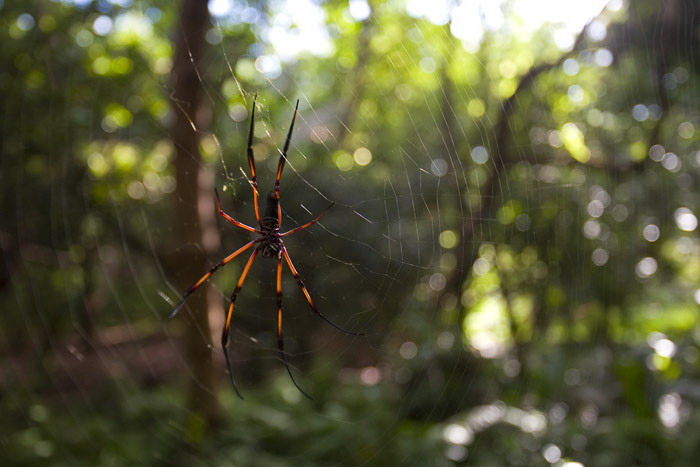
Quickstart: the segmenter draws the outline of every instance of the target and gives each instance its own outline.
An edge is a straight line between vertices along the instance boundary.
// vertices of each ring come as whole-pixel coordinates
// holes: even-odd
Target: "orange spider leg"
[[[247,276],[251,266],[259,250],[255,249],[246,264],[241,274],[234,290],[230,298],[230,304],[227,313],[221,339],[221,343],[225,358],[227,367],[232,385],[239,398],[243,399],[243,398],[238,389],[233,376],[228,350],[229,335],[233,311],[234,311],[235,303],[237,295],[240,291]]]
[[[364,336],[364,334],[352,332],[344,329],[333,322],[320,312],[314,303],[307,289],[294,266],[288,253],[284,245],[282,248],[282,253],[292,273],[303,293],[307,302],[315,314],[316,314],[328,323],[337,329],[347,334],[355,336]]]
[[[277,170],[274,188],[274,198],[279,200],[280,196],[280,181],[282,173],[287,157],[295,121],[297,115],[299,100],[297,100],[291,123],[288,132],[282,152],[281,152]],[[281,226],[282,220],[282,216],[281,205],[278,205],[278,225]]]
[[[215,187],[215,191],[217,202],[217,206],[219,214],[227,220],[237,226],[244,229],[252,232],[261,233],[260,231],[252,227],[238,221],[233,218],[222,210],[221,206],[221,202],[219,196],[218,191]]]
[[[248,161],[251,173],[251,182],[254,198],[254,208],[256,220],[260,223],[260,217],[258,203],[258,195],[259,197],[254,158],[254,154],[252,146],[254,133],[255,109],[257,98],[257,92],[254,98],[251,114],[251,120],[247,144],[247,153]]]
[[[301,393],[309,399],[313,399],[299,386],[294,377],[286,357],[283,344],[283,336],[282,319],[283,315],[282,300],[282,255],[279,253],[278,258],[276,278],[277,305],[278,309],[277,318],[277,333],[278,347],[280,355],[291,379],[294,384]]]
[[[322,216],[336,203],[332,202],[329,206],[322,211],[316,218],[309,222],[303,225],[288,231],[279,235],[282,237],[286,236],[307,228],[319,221]]]
[[[221,267],[225,265],[238,255],[252,246],[258,241],[256,240],[248,243],[231,254],[212,267],[209,271],[190,287],[183,295],[178,304],[167,319],[171,319],[175,317],[184,304],[187,298],[193,293],[210,277]]]

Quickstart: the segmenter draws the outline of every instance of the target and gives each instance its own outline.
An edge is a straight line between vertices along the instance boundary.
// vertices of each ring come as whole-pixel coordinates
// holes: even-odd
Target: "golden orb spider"
[[[247,144],[247,154],[251,175],[255,216],[260,228],[254,228],[236,220],[222,210],[218,191],[215,190],[219,214],[236,226],[257,234],[257,238],[238,249],[216,264],[184,293],[178,304],[167,318],[173,319],[183,306],[187,298],[193,293],[221,267],[228,263],[241,253],[254,246],[253,251],[244,267],[231,297],[221,338],[221,343],[232,386],[239,398],[243,399],[233,376],[228,350],[229,334],[236,298],[257,255],[270,258],[277,258],[276,281],[277,309],[277,340],[279,353],[294,385],[307,398],[312,399],[297,383],[291,371],[283,346],[282,313],[282,267],[284,259],[313,312],[338,330],[350,335],[359,336],[364,334],[348,331],[335,324],[319,311],[297,271],[283,242],[283,238],[314,225],[332,207],[333,203],[323,210],[316,218],[305,224],[281,233],[282,215],[280,200],[280,179],[287,156],[299,103],[297,99],[293,116],[279,160],[274,187],[267,198],[264,216],[260,216],[258,201],[259,196],[252,145],[254,130],[256,95],[251,113],[251,120]]]

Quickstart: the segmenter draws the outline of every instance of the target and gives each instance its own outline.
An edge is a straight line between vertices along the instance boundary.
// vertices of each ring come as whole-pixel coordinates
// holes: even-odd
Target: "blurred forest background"
[[[700,166],[700,2],[693,0],[536,1],[532,0],[260,0],[62,0],[0,0],[0,95],[3,108],[0,171],[0,462],[11,466],[207,465],[273,466],[396,465],[555,465],[559,466],[694,465],[700,453],[700,326],[700,244],[698,237]],[[284,270],[285,347],[297,381],[314,399],[308,400],[295,389],[276,352],[274,261],[258,259],[238,299],[230,344],[234,374],[246,400],[237,399],[230,386],[219,342],[227,303],[247,256],[232,261],[191,297],[176,320],[166,319],[185,289],[211,266],[251,238],[216,215],[214,187],[222,194],[223,209],[244,223],[255,223],[245,150],[253,94],[258,93],[254,147],[262,196],[269,190],[296,99],[300,99],[299,116],[281,186],[285,226],[301,225],[335,202],[320,223],[287,239],[289,252],[322,312],[340,325],[366,336],[346,336],[312,314],[288,270]]]

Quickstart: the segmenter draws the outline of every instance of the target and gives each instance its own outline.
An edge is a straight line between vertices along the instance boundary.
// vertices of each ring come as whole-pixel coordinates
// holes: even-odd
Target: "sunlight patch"
[[[350,0],[349,5],[349,11],[350,15],[354,20],[359,21],[364,21],[370,16],[371,12],[371,8],[366,0]]]
[[[150,19],[142,13],[130,11],[119,15],[114,22],[112,37],[116,44],[123,45],[130,45],[135,46],[143,43],[147,43],[149,39],[153,36],[153,28]]]
[[[326,27],[326,14],[322,7],[309,0],[288,0],[283,2],[275,2],[273,9],[275,13],[272,18],[272,25],[267,32],[267,40],[272,44],[276,53],[282,61],[288,61],[305,52],[318,56],[329,56],[333,51],[333,46]]]
[[[361,166],[365,166],[369,164],[372,160],[372,154],[370,150],[364,147],[359,147],[361,148],[356,149],[353,154],[353,158],[356,163]]]
[[[698,220],[696,216],[689,209],[685,207],[681,207],[675,211],[675,220],[677,225],[679,229],[689,232],[693,231],[697,228],[698,224]]]
[[[501,296],[486,298],[469,312],[464,323],[465,335],[470,346],[480,354],[484,358],[496,358],[502,356],[507,351],[509,342],[509,330],[505,307],[506,307],[505,301]]]
[[[586,145],[584,135],[580,128],[575,123],[566,123],[562,128],[560,132],[561,141],[571,156],[576,160],[583,163],[588,162],[591,154],[590,150]]]

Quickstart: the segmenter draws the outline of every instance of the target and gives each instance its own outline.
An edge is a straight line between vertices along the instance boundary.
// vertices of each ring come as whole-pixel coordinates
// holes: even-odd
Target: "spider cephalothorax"
[[[322,314],[317,308],[291,260],[283,241],[284,237],[309,227],[317,222],[333,204],[327,207],[313,220],[281,234],[282,212],[280,202],[280,179],[287,156],[299,102],[298,99],[277,168],[274,190],[268,195],[264,216],[260,215],[258,199],[259,195],[252,144],[254,129],[255,105],[254,99],[247,145],[247,154],[251,177],[250,182],[253,191],[254,209],[255,216],[260,228],[256,229],[236,220],[222,210],[218,193],[215,189],[219,214],[236,226],[257,234],[257,238],[251,241],[229,255],[215,265],[186,291],[168,318],[173,318],[183,306],[187,298],[221,267],[225,265],[241,253],[255,246],[251,255],[245,265],[231,297],[222,333],[221,342],[232,385],[237,395],[242,398],[233,377],[228,350],[229,335],[236,298],[258,253],[262,256],[277,259],[276,279],[277,313],[277,337],[279,353],[293,383],[302,394],[309,397],[298,385],[290,369],[283,347],[282,316],[282,267],[284,259],[310,307],[314,313],[336,328],[350,335],[363,335],[347,331],[335,324]]]

